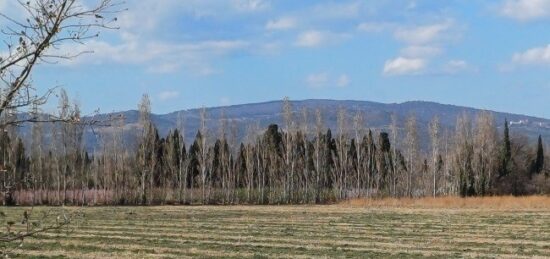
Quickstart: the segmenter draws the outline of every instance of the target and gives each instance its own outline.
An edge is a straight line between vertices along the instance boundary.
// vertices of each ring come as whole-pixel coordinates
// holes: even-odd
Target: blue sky
[[[404,0],[342,1],[246,0],[127,0],[129,10],[118,17],[120,30],[110,31],[84,46],[68,45],[64,47],[67,52],[90,50],[96,52],[62,64],[41,66],[33,78],[38,88],[44,89],[53,85],[61,85],[80,102],[87,113],[99,108],[102,112],[135,109],[143,92],[152,97],[153,112],[164,113],[182,109],[275,100],[287,96],[294,100],[314,98],[347,99],[392,102],[423,100],[539,116],[550,118],[550,0],[498,0],[492,1],[470,0],[455,1],[427,0],[422,1]],[[0,4],[0,10],[9,8],[9,4]]]

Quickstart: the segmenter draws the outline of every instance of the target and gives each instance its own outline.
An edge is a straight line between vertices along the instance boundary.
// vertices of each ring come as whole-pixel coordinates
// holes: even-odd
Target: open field
[[[96,258],[119,257],[147,258],[152,257],[170,258],[193,257],[251,257],[260,258],[283,257],[422,257],[507,257],[511,258],[550,257],[550,207],[545,207],[549,198],[540,198],[536,204],[516,201],[520,206],[455,209],[449,202],[447,207],[410,204],[402,208],[392,207],[395,201],[368,207],[359,203],[319,206],[216,206],[188,207],[183,206],[141,207],[103,207],[83,208],[85,218],[71,234],[48,233],[25,241],[24,246],[14,252],[23,257],[61,257]],[[1,208],[10,216],[20,214],[24,208]],[[34,208],[35,213],[50,208]]]

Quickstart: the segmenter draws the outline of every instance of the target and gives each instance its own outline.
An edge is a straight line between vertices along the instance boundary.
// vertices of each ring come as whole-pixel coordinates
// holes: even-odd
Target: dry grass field
[[[19,257],[60,258],[110,258],[117,257],[140,258],[181,258],[185,257],[262,258],[282,257],[286,258],[337,257],[408,257],[460,258],[467,257],[512,258],[550,257],[550,199],[545,197],[513,198],[505,197],[486,200],[481,198],[469,200],[454,198],[415,200],[352,201],[336,205],[314,206],[211,206],[109,207],[80,208],[86,215],[71,233],[48,233],[26,241],[22,247],[14,251]],[[9,216],[19,215],[24,208],[1,208]],[[34,208],[35,212],[52,208]]]

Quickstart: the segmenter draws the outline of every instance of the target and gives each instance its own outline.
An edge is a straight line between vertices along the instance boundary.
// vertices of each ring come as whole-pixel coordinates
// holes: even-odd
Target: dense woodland
[[[75,123],[80,115],[78,106],[70,104],[66,93],[61,93],[59,117],[73,119],[54,123],[49,128],[40,123],[33,123],[31,145],[25,146],[15,126],[4,129],[0,134],[0,163],[2,169],[3,204],[70,204],[74,205],[125,204],[133,205],[172,204],[285,204],[326,203],[353,198],[444,196],[449,195],[464,196],[550,194],[550,183],[541,137],[535,146],[520,136],[511,137],[507,122],[501,122],[504,129],[500,132],[490,112],[479,113],[474,119],[465,114],[457,118],[456,129],[450,132],[441,128],[437,117],[429,125],[430,149],[420,149],[416,118],[412,114],[401,128],[395,115],[387,131],[367,129],[361,113],[349,115],[343,108],[338,113],[338,126],[334,131],[324,126],[322,112],[305,110],[298,112],[293,110],[289,101],[285,100],[282,111],[284,126],[270,125],[266,130],[251,125],[244,140],[237,140],[235,131],[227,120],[220,120],[219,132],[211,132],[206,126],[207,115],[205,111],[201,113],[201,126],[192,143],[185,143],[181,127],[173,130],[166,136],[160,136],[150,118],[151,109],[149,98],[145,95],[139,105],[140,114],[139,133],[135,135],[137,146],[124,142],[123,117],[109,120],[108,130],[97,129],[102,138],[102,148],[92,153],[85,151],[83,139],[84,124]],[[311,112],[315,114],[315,122],[307,122]]]

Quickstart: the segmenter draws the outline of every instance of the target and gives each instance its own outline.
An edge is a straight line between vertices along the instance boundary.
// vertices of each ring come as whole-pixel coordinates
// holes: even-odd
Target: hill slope
[[[413,113],[417,117],[419,132],[424,147],[427,143],[427,125],[434,116],[439,116],[443,129],[454,129],[457,116],[466,113],[473,119],[481,110],[473,108],[442,104],[431,102],[416,101],[401,103],[392,103],[388,104],[365,101],[320,100],[312,100],[292,101],[293,115],[295,121],[303,124],[302,110],[307,108],[309,128],[313,130],[315,121],[315,110],[319,109],[323,116],[324,125],[335,130],[338,110],[343,107],[346,111],[349,119],[347,124],[352,127],[352,118],[358,112],[363,112],[366,127],[377,130],[387,130],[391,120],[391,114],[395,113],[398,117],[399,127],[402,127],[407,116]],[[269,102],[257,103],[219,107],[205,108],[209,134],[214,135],[218,134],[218,127],[222,116],[231,121],[230,123],[236,130],[239,140],[244,137],[249,127],[253,125],[259,125],[260,129],[264,129],[271,123],[282,124],[282,101],[273,101]],[[493,112],[496,122],[501,128],[506,117],[510,121],[512,134],[524,135],[533,141],[539,134],[546,138],[550,138],[550,120],[546,119],[523,115],[498,112]],[[199,127],[201,109],[192,109],[166,114],[153,114],[152,119],[158,128],[161,136],[166,135],[170,129],[176,128],[178,124],[183,125],[187,144],[193,139]],[[137,111],[131,111],[121,112],[125,119],[125,134],[130,144],[136,131],[139,115]],[[97,147],[99,138],[90,131],[86,132],[86,142],[90,148]],[[112,114],[105,114],[100,116],[106,118]],[[109,129],[96,129],[96,131],[104,131]]]

